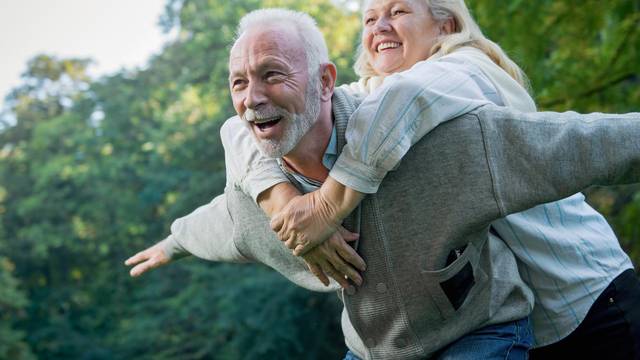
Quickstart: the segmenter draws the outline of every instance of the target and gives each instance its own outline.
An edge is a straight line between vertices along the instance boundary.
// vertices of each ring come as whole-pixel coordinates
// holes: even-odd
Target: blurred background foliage
[[[223,121],[233,114],[227,87],[227,55],[238,19],[250,10],[266,6],[284,6],[309,12],[317,19],[327,39],[333,61],[338,65],[340,84],[356,80],[351,68],[359,36],[361,1],[299,0],[167,0],[166,11],[159,21],[165,31],[178,30],[178,37],[150,60],[149,66],[92,80],[86,73],[91,59],[63,59],[45,55],[35,56],[29,63],[21,84],[7,96],[8,111],[0,118],[0,359],[300,359],[337,359],[345,350],[339,326],[339,303],[334,295],[313,294],[293,286],[263,266],[215,264],[195,259],[183,260],[134,280],[122,264],[125,258],[165,237],[173,219],[186,214],[224,190],[224,162],[218,132]],[[486,34],[504,48],[528,73],[540,109],[621,112],[640,110],[640,0],[536,0],[469,0],[468,4]],[[589,200],[611,220],[621,241],[636,263],[640,260],[640,187],[589,189]]]

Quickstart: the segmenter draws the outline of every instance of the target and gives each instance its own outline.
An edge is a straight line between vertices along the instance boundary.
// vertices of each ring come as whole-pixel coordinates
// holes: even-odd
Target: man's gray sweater
[[[487,106],[441,125],[418,142],[404,158],[397,170],[388,174],[378,192],[363,201],[359,219],[348,219],[351,224],[360,224],[358,251],[368,264],[363,285],[353,294],[341,293],[344,302],[343,327],[347,344],[358,356],[368,359],[400,359],[425,358],[465,334],[486,325],[522,318],[531,311],[532,293],[519,277],[513,255],[502,241],[490,233],[489,225],[493,220],[538,204],[563,198],[594,184],[604,185],[639,181],[640,177],[640,116],[636,114],[613,116],[547,113],[523,114],[492,106]],[[318,284],[299,258],[294,258],[269,229],[267,218],[248,196],[236,189],[227,189],[225,200],[234,225],[233,246],[244,259],[266,263],[300,286],[318,290]],[[333,100],[334,119],[341,139],[348,118],[358,104],[338,91]]]

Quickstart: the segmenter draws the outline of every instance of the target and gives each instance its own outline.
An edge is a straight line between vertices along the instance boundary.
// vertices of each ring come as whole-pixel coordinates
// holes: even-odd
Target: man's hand
[[[364,260],[360,257],[354,249],[345,242],[358,240],[358,235],[350,232],[340,226],[338,229],[329,239],[302,256],[310,270],[325,286],[329,286],[329,281],[328,276],[334,279],[345,289],[350,286],[348,279],[350,279],[359,286],[362,284],[362,278],[358,271],[364,271],[366,267]]]
[[[334,218],[335,211],[330,204],[323,199],[320,191],[315,191],[304,195],[293,198],[282,211],[274,215],[271,221],[271,227],[288,248],[294,250],[293,252],[296,256],[304,254],[329,238],[337,229],[340,224],[339,220]]]
[[[130,270],[130,276],[135,277],[139,276],[147,271],[164,265],[170,262],[171,260],[166,254],[164,250],[164,241],[162,241],[136,254],[125,261],[126,266],[136,265]]]

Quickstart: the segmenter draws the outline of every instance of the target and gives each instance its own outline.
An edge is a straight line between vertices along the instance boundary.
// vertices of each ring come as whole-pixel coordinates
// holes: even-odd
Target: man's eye
[[[402,15],[403,14],[408,13],[404,10],[400,9],[396,9],[392,11],[392,16]]]
[[[265,79],[272,81],[276,81],[280,80],[283,76],[283,74],[279,72],[274,71],[270,71],[266,73],[265,74]]]
[[[375,18],[371,17],[369,17],[364,19],[364,23],[365,25],[369,25],[375,22]]]
[[[242,79],[235,79],[231,82],[231,86],[233,90],[237,90],[241,89],[246,85],[246,81]]]

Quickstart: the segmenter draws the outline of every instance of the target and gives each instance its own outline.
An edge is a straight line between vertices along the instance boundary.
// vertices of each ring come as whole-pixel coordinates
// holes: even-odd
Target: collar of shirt
[[[317,190],[322,184],[320,181],[309,178],[294,171],[289,167],[286,164],[282,159],[277,159],[280,166],[283,171],[293,177],[300,185],[305,193]],[[330,171],[336,161],[338,156],[337,141],[337,130],[334,125],[330,140],[323,156],[322,163]]]

